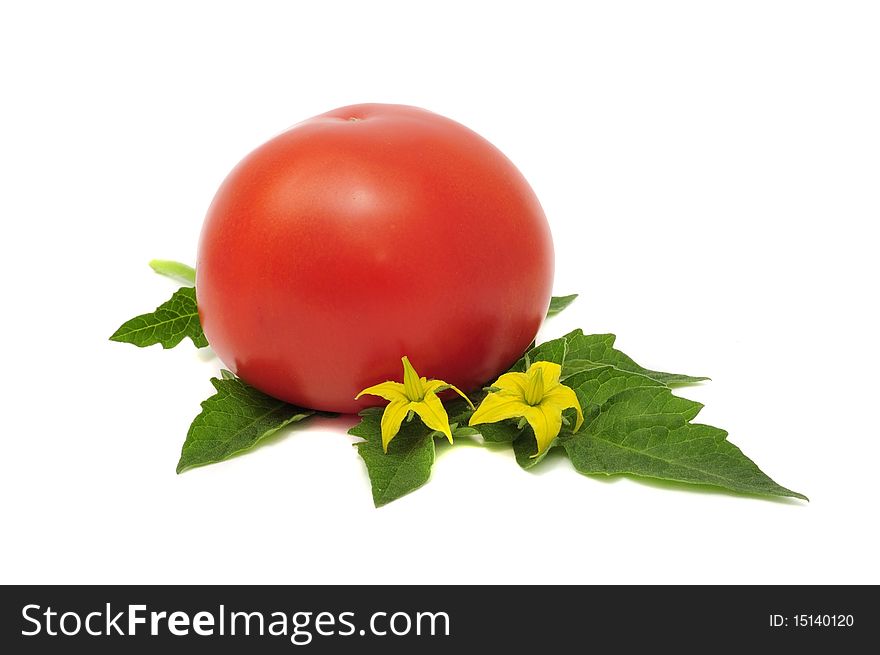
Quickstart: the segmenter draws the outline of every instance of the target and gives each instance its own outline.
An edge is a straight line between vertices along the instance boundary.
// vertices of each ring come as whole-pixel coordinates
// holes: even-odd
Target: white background
[[[337,1],[330,3],[4,3],[0,12],[0,269],[3,293],[0,488],[0,582],[190,583],[512,582],[878,583],[878,417],[877,224],[880,213],[880,21],[876,2],[394,3]],[[490,139],[518,164],[541,198],[554,232],[558,261],[556,293],[581,292],[580,301],[542,330],[546,339],[578,326],[593,332],[615,331],[619,347],[649,368],[712,376],[713,381],[685,394],[707,404],[700,419],[730,430],[730,438],[781,484],[808,494],[813,502],[765,501],[620,479],[605,482],[580,476],[562,458],[550,458],[537,474],[522,472],[509,455],[466,446],[443,450],[428,486],[382,509],[373,509],[367,475],[343,419],[299,428],[246,456],[177,476],[174,471],[183,438],[221,364],[187,344],[169,352],[108,342],[119,323],[164,301],[175,287],[145,267],[154,256],[193,262],[202,217],[221,179],[248,150],[299,120],[341,105],[369,101],[420,105],[461,121]]]

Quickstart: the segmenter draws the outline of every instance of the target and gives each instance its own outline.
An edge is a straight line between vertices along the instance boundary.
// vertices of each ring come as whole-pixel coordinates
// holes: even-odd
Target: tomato
[[[199,242],[196,289],[201,321],[211,346],[226,366],[248,383],[273,396],[307,408],[348,413],[377,402],[376,398],[353,399],[361,389],[382,381],[399,379],[404,354],[425,377],[442,379],[466,390],[478,389],[512,364],[532,342],[549,306],[554,266],[550,229],[536,195],[514,164],[485,139],[457,122],[422,109],[400,105],[366,104],[339,108],[300,123],[254,150],[225,178],[208,211]]]

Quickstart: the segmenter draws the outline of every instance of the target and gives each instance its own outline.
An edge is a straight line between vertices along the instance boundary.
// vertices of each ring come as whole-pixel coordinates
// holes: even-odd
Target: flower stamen
[[[535,406],[540,403],[544,396],[544,382],[542,369],[535,368],[529,371],[528,382],[525,393],[525,402],[530,406]]]
[[[404,370],[404,392],[410,402],[420,402],[424,399],[425,393],[424,385],[409,360],[405,355],[402,359]]]

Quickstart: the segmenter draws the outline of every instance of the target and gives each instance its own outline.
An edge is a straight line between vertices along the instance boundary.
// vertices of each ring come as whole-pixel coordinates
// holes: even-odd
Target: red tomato
[[[420,375],[444,380],[466,390],[477,389],[511,365],[532,342],[548,308],[554,268],[551,234],[539,201],[519,170],[493,145],[461,124],[422,109],[399,105],[367,104],[340,108],[300,123],[254,150],[228,175],[210,206],[200,238],[196,287],[201,320],[209,342],[222,361],[246,382],[273,396],[307,408],[350,413],[377,402],[376,398],[353,399],[360,390],[374,383],[402,379],[401,357],[407,354]]]

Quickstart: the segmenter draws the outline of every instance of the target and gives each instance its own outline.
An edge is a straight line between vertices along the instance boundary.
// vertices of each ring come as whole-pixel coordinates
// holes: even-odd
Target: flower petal
[[[404,385],[397,382],[388,381],[369,387],[361,391],[354,399],[358,399],[364,395],[373,395],[381,397],[389,401],[406,400],[406,396],[404,392]]]
[[[425,425],[433,430],[441,431],[452,444],[453,440],[447,413],[440,400],[435,393],[431,392],[426,394],[424,398],[421,402],[410,403],[409,408],[419,415]]]
[[[561,411],[553,407],[547,407],[543,405],[532,407],[528,407],[528,410],[523,414],[534,432],[538,449],[536,453],[530,457],[534,458],[537,457],[546,451],[550,446],[559,433],[562,425],[562,418]]]
[[[405,394],[410,401],[416,402],[422,400],[424,393],[424,383],[425,378],[419,378],[419,376],[411,364],[407,356],[403,356],[402,360],[404,371],[403,385]]]
[[[491,386],[496,387],[504,391],[516,394],[524,398],[528,384],[529,379],[526,373],[512,372],[514,373],[506,373],[500,376]]]
[[[425,386],[426,394],[433,392],[441,391],[447,389],[453,390],[466,400],[471,409],[475,408],[469,397],[454,385],[445,382],[441,380],[432,380],[427,382]],[[443,386],[443,390],[439,388]]]
[[[381,434],[383,451],[387,452],[388,445],[398,432],[401,424],[411,408],[411,403],[405,399],[401,400],[392,400],[386,407],[381,419]]]
[[[570,408],[575,408],[577,415],[576,425],[573,432],[577,432],[583,424],[584,418],[576,393],[570,387],[560,384],[546,392],[540,404],[541,407],[552,408],[561,414],[562,410]]]
[[[544,387],[545,391],[549,390],[559,384],[559,380],[561,373],[561,366],[555,363],[546,361],[536,361],[531,364],[527,373],[531,373],[541,370]]]
[[[524,416],[526,410],[530,409],[521,396],[512,392],[503,391],[494,393],[489,393],[476,410],[469,420],[469,425],[474,425],[482,423],[493,423],[506,419]]]

